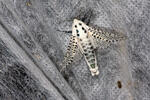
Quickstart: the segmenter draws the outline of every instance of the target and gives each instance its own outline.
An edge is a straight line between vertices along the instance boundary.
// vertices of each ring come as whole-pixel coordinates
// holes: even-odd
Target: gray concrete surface
[[[0,100],[150,100],[150,27],[150,0],[0,0]],[[84,60],[85,59],[80,59],[72,65],[72,67],[66,69],[65,73],[58,72],[61,68],[60,64],[63,59],[64,54],[69,41],[69,37],[71,34],[71,29],[73,18],[77,18],[92,26],[96,25],[100,27],[107,27],[121,31],[127,35],[128,39],[118,44],[110,46],[109,48],[97,50],[97,56],[100,74],[96,77],[92,77]],[[121,88],[118,87],[118,81],[121,81]]]

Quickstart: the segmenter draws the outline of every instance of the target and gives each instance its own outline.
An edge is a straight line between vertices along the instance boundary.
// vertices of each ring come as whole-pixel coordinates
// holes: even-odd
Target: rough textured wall
[[[0,0],[0,99],[3,100],[135,100],[150,100],[150,27],[150,0]],[[85,59],[80,59],[71,67],[67,69],[65,74],[62,74],[58,71],[62,68],[59,66],[63,58],[71,33],[72,22],[75,17],[83,21],[89,25],[96,25],[100,27],[109,27],[124,32],[129,38],[123,43],[118,44],[105,49],[99,49],[97,52],[97,56],[100,74],[96,77],[92,77],[84,60]],[[118,81],[122,82],[120,86]]]

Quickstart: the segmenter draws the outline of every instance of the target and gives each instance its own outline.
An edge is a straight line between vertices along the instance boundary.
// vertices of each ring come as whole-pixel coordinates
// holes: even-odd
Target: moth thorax
[[[83,34],[81,33],[79,38],[84,39],[88,38],[87,37],[87,34]]]
[[[86,24],[79,20],[75,19],[74,19],[72,27],[73,35],[76,35],[79,39],[83,39],[86,38],[88,29],[88,26]]]

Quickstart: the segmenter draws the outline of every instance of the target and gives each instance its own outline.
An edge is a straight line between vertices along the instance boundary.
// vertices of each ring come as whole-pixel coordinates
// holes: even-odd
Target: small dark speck
[[[80,22],[79,25],[82,25]]]
[[[84,52],[87,52],[86,48],[85,50],[84,48]]]
[[[79,36],[79,34],[76,35]]]
[[[70,49],[71,48],[66,49],[69,51]]]
[[[83,30],[85,30],[83,26],[82,29]]]
[[[69,61],[67,65],[71,64]]]
[[[88,44],[91,45],[91,43]]]
[[[90,49],[93,49],[93,46],[91,46]]]
[[[87,56],[86,55],[86,59],[89,59],[91,57]]]
[[[122,84],[121,81],[117,81],[118,88],[122,88]]]
[[[79,47],[75,46],[75,49]]]
[[[86,33],[88,31],[85,30],[84,32]]]
[[[80,31],[76,30],[77,33]]]
[[[75,28],[77,28],[77,25],[75,25]]]
[[[89,55],[92,51],[88,51]]]
[[[89,54],[86,53],[83,55],[87,56]]]
[[[72,52],[75,54],[75,51]]]

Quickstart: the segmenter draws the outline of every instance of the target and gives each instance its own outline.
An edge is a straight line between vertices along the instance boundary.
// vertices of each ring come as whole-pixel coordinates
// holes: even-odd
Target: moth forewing
[[[62,71],[74,61],[74,58],[77,53],[79,53],[78,47],[77,44],[77,40],[75,36],[71,36],[70,39],[69,45],[68,45],[66,53],[63,61],[61,65],[62,67],[61,71]]]
[[[100,48],[98,47],[102,48],[106,48],[110,46],[112,44],[114,44],[122,40],[126,39],[126,36],[122,33],[113,29],[108,28],[100,27],[95,28],[89,27],[89,31],[88,34],[90,35],[91,39],[92,40],[95,47],[96,48]]]
[[[88,36],[95,50],[96,49],[97,49],[98,46],[96,42],[92,36],[92,32],[88,31]]]

